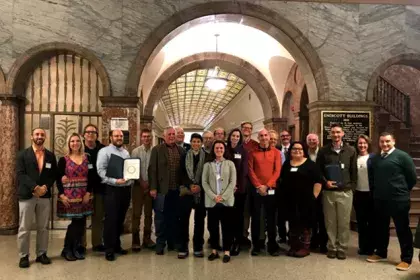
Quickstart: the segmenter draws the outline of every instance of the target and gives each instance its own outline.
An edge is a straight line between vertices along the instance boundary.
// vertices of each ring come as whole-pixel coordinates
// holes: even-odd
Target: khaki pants
[[[48,242],[49,236],[48,227],[50,215],[51,203],[50,199],[46,198],[40,198],[32,197],[31,199],[19,201],[19,211],[20,221],[17,240],[18,244],[19,255],[21,258],[25,256],[29,256],[30,240],[31,228],[35,217],[36,221],[37,238],[36,243],[36,255],[39,256],[47,252],[48,246]]]
[[[143,243],[151,239],[152,214],[152,204],[153,200],[149,193],[150,192],[144,192],[143,188],[137,184],[132,187],[132,245],[140,245],[140,234],[139,236],[141,218],[143,211],[144,206],[144,222],[143,239]]]
[[[104,218],[104,194],[98,193],[99,194],[94,194],[93,200],[93,204],[94,210],[91,219],[92,224],[91,229],[91,235],[92,247],[103,245],[103,240]]]
[[[353,198],[353,192],[350,190],[346,191],[323,191],[323,209],[324,213],[326,230],[328,235],[328,242],[327,247],[329,251],[339,251],[346,252],[350,236],[350,221]]]

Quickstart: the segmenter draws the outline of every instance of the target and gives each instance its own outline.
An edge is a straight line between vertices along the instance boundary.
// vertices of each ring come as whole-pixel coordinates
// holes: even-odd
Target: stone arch
[[[157,48],[163,47],[164,43],[191,26],[205,22],[215,21],[210,15],[217,15],[221,17],[217,19],[229,22],[240,22],[256,28],[270,35],[282,44],[291,54],[299,65],[304,76],[308,91],[310,102],[328,99],[329,88],[326,74],[321,61],[316,51],[300,30],[288,21],[272,10],[261,6],[245,2],[240,2],[222,1],[215,3],[214,2],[197,5],[179,12],[169,18],[162,24],[152,32],[142,45],[132,65],[127,78],[125,93],[128,96],[137,96],[140,79],[143,71],[150,57],[155,53]],[[245,21],[241,21],[243,16],[247,17]]]
[[[0,94],[5,94],[6,92],[6,81],[4,73],[1,67],[0,68]]]
[[[278,103],[276,94],[267,80],[261,72],[248,62],[232,55],[210,52],[193,55],[180,60],[167,69],[158,79],[154,84],[145,106],[144,111],[144,116],[152,116],[154,106],[168,87],[170,83],[180,76],[193,70],[218,66],[224,70],[231,72],[244,80],[254,91],[257,95],[261,103],[266,118],[276,118],[280,117],[280,109]]]
[[[97,70],[98,74],[101,79],[103,87],[103,92],[104,96],[111,96],[111,84],[106,69],[102,63],[93,52],[81,46],[75,44],[59,42],[52,42],[50,43],[42,44],[34,47],[28,50],[15,61],[11,68],[7,78],[6,91],[9,95],[24,96],[25,88],[25,83],[28,73],[31,73],[35,67],[45,59],[62,51],[67,52],[74,53],[90,61],[93,67]]]
[[[419,70],[420,70],[420,54],[412,53],[408,53],[410,54],[402,54],[394,57],[381,64],[381,65],[377,67],[371,76],[368,85],[366,99],[368,101],[373,101],[373,98],[374,90],[376,86],[377,80],[380,75],[385,72],[386,69],[393,65],[400,64],[413,67]]]

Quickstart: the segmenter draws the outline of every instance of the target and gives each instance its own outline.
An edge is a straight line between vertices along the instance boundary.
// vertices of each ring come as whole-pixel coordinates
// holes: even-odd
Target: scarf
[[[201,149],[200,148],[199,155],[199,161],[197,167],[196,173],[194,175],[194,154],[193,150],[189,150],[187,153],[186,158],[186,168],[187,174],[189,178],[193,183],[193,184],[197,184],[200,182],[204,164],[205,160],[205,152]],[[194,194],[194,203],[199,205],[201,198],[200,192]]]
[[[205,158],[205,153],[204,151],[200,149],[199,154],[199,160],[196,172],[194,175],[194,154],[192,150],[188,151],[186,157],[186,168],[187,174],[189,178],[193,183],[193,184],[197,184],[201,181],[201,177],[203,169]]]

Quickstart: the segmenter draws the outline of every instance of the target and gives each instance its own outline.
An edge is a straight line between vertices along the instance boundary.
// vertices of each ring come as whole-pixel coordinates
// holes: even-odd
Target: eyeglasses
[[[83,133],[88,134],[97,134],[97,132],[95,131],[86,131]]]
[[[303,151],[303,148],[293,148],[290,150],[295,151]]]
[[[247,129],[251,130],[253,128],[251,127],[245,127],[244,125],[243,129]]]

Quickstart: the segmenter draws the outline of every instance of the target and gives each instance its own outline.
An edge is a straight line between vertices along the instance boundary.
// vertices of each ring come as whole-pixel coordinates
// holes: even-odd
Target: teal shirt
[[[372,159],[372,164],[370,168],[369,175],[374,199],[383,200],[410,200],[410,191],[415,185],[417,181],[416,169],[413,160],[408,154],[401,150],[396,149],[384,159],[379,155]]]

